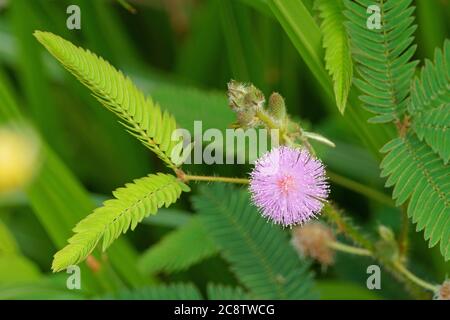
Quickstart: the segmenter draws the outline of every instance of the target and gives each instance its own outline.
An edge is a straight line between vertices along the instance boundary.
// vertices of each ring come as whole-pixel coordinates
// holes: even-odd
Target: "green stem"
[[[117,0],[118,3],[124,8],[130,12],[134,14],[137,12],[135,8],[125,0]]]
[[[293,142],[292,142],[290,138],[286,133],[286,129],[282,126],[281,126],[277,123],[268,115],[266,111],[262,110],[260,110],[256,112],[256,117],[258,117],[265,125],[268,129],[270,129],[279,130],[280,144],[284,145],[284,144],[288,145],[292,145]]]
[[[383,193],[352,180],[343,176],[337,174],[327,169],[327,174],[331,181],[341,186],[372,199],[386,205],[391,207],[395,207],[393,200],[388,196]]]
[[[373,252],[374,246],[370,240],[363,234],[359,230],[353,223],[350,218],[344,216],[333,206],[329,203],[324,205],[323,211],[325,216],[331,223],[335,225],[337,230],[341,232],[345,235],[354,243],[360,246],[369,251]]]
[[[336,241],[334,242],[329,242],[327,245],[331,248],[335,250],[344,252],[356,255],[365,256],[372,256],[372,252],[368,250],[356,247],[350,246]]]
[[[402,263],[398,262],[394,262],[393,264],[394,268],[408,279],[419,286],[426,289],[434,292],[438,290],[439,286],[431,284],[419,278],[407,269]]]
[[[183,180],[187,182],[190,181],[199,181],[220,182],[233,183],[240,184],[248,184],[249,180],[246,178],[237,178],[229,177],[209,176],[188,175],[184,175]]]

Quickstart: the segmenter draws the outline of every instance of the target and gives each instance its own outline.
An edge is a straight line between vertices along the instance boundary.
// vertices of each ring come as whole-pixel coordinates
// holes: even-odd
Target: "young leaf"
[[[198,217],[194,217],[185,225],[165,236],[161,241],[150,248],[144,253],[139,261],[139,269],[144,273],[152,273],[162,271],[169,273],[180,271],[185,269],[206,258],[216,254],[218,250],[213,240]]]
[[[444,50],[437,49],[435,53],[435,59],[434,64],[427,60],[421,74],[421,78],[417,77],[412,84],[411,95],[411,103],[409,109],[412,116],[412,126],[421,140],[425,140],[432,148],[436,152],[442,157],[445,163],[448,163],[450,156],[450,61],[450,40],[447,39],[444,44]]]
[[[301,299],[310,298],[315,295],[311,291],[312,282],[311,275],[308,270],[310,264],[300,260],[283,231],[267,223],[254,206],[250,205],[248,193],[241,191],[236,191],[225,185],[213,185],[202,189],[201,195],[194,198],[194,205],[201,215],[206,227],[218,246],[223,250],[224,257],[230,264],[237,277],[253,296],[260,299]]]
[[[383,147],[382,152],[388,152],[381,164],[383,177],[389,176],[386,184],[387,188],[394,185],[393,197],[399,206],[409,199],[407,213],[417,225],[417,231],[425,230],[424,235],[431,247],[440,242],[440,250],[446,261],[450,259],[450,167],[444,164],[428,145],[420,141],[414,134],[410,133],[404,138],[398,138],[390,142]]]
[[[413,0],[360,0],[356,1],[344,0],[347,8],[345,14],[350,20],[347,25],[352,45],[352,49],[360,78],[355,80],[355,84],[363,93],[360,99],[368,110],[378,115],[368,121],[376,123],[383,123],[393,121],[401,121],[403,115],[406,110],[411,80],[414,75],[417,61],[410,62],[415,52],[417,45],[410,45],[414,40],[415,25],[413,25],[414,18],[412,14],[415,8],[410,5]],[[372,16],[366,11],[370,7],[375,7],[379,9],[379,21],[379,25],[368,27],[368,19]],[[377,13],[372,12],[375,18]]]
[[[345,8],[342,0],[318,0],[316,3],[322,20],[321,27],[323,38],[323,46],[325,49],[325,57],[326,67],[333,79],[333,84],[336,101],[339,110],[343,115],[346,105],[348,96],[351,86],[353,74],[353,65],[350,50],[349,40],[344,25],[345,17],[343,13]]]
[[[174,169],[178,166],[171,159],[173,148],[179,143],[170,138],[176,127],[175,119],[167,112],[162,112],[159,106],[150,99],[145,97],[143,93],[133,84],[131,80],[113,67],[106,61],[92,53],[76,46],[60,37],[48,32],[35,31],[35,36],[57,60],[82,83],[91,90],[96,98],[108,109],[117,115],[131,134],[137,138],[151,150],[171,168]]]
[[[134,230],[137,225],[142,219],[151,214],[155,214],[160,207],[167,207],[178,199],[182,191],[189,191],[189,188],[172,175],[162,174],[148,176],[134,181],[134,183],[127,184],[124,188],[120,188],[113,192],[116,199],[106,201],[103,207],[97,208],[94,212],[78,223],[74,230],[75,234],[68,240],[69,244],[61,250],[55,254],[52,268],[54,272],[62,270],[85,259],[94,249],[99,241],[103,239],[102,249],[105,250],[110,246],[112,242],[129,229]]]

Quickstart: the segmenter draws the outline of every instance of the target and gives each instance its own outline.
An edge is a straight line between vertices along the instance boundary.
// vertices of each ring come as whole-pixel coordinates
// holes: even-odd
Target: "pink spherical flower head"
[[[308,151],[281,146],[270,151],[256,161],[254,170],[251,174],[250,185],[250,190],[254,204],[259,208],[263,216],[271,220],[275,223],[285,226],[289,226],[303,223],[319,214],[328,195],[329,190],[324,167],[321,161],[311,156]]]

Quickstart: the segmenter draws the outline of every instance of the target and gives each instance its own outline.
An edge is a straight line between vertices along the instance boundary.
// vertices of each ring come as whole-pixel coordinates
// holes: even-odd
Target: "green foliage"
[[[14,254],[19,251],[18,250],[18,246],[15,240],[10,232],[4,223],[0,220],[0,255],[9,254]],[[2,213],[1,210],[0,213]]]
[[[25,282],[35,280],[40,278],[40,272],[37,266],[31,261],[25,257],[21,255],[17,254],[0,254],[0,284],[17,283],[21,282]]]
[[[67,290],[66,283],[67,279],[67,275],[62,275],[62,277],[53,278],[55,277],[53,276],[46,278],[35,279],[25,282],[21,281],[10,283],[0,285],[0,300],[66,300],[77,300],[87,298],[78,290]]]
[[[323,46],[325,49],[325,57],[326,67],[333,79],[334,87],[334,92],[337,106],[340,112],[344,114],[348,96],[351,86],[353,75],[353,64],[350,49],[349,40],[344,26],[345,16],[342,14],[345,8],[342,0],[318,0],[316,3],[322,20],[321,27],[323,38]]]
[[[345,13],[349,20],[347,25],[352,45],[353,56],[356,62],[360,79],[355,79],[355,85],[364,93],[360,98],[367,109],[378,115],[370,119],[371,122],[381,123],[401,120],[407,108],[410,82],[415,72],[417,61],[410,61],[416,50],[417,45],[411,45],[414,40],[414,34],[416,27],[413,23],[414,19],[413,15],[414,7],[410,6],[412,0],[361,0],[355,1],[345,0],[345,4],[348,9]],[[381,11],[381,28],[372,30],[367,27],[367,20],[370,16],[365,12],[370,5],[377,5]]]
[[[75,234],[68,240],[69,244],[55,255],[52,267],[53,271],[59,271],[64,269],[71,265],[76,264],[83,260],[93,251],[100,239],[103,239],[102,248],[104,251],[110,246],[112,242],[129,229],[134,230],[137,225],[142,219],[151,214],[155,214],[159,208],[165,206],[167,207],[178,199],[182,191],[189,191],[189,188],[175,177],[171,175],[163,174],[157,174],[138,179],[122,188],[120,188],[113,192],[116,199],[105,201],[104,206],[97,209],[83,220],[78,223],[74,230]]]
[[[0,219],[0,284],[14,283],[30,281],[38,279],[40,276],[40,272],[36,265],[31,261],[20,253],[18,246],[13,236],[4,223]],[[0,212],[1,215],[4,212]]]
[[[212,256],[218,252],[217,248],[201,221],[198,217],[193,217],[189,222],[166,236],[158,243],[149,248],[141,257],[139,261],[139,268],[144,273],[152,273],[160,271],[171,273],[183,270],[208,257]]]
[[[181,283],[179,284],[161,285],[142,288],[131,291],[126,291],[120,292],[113,297],[119,300],[201,300],[202,296],[196,287],[191,284],[183,284]],[[112,297],[108,296],[105,298],[109,299]]]
[[[170,138],[176,127],[175,119],[167,112],[162,112],[159,106],[150,99],[145,97],[143,93],[133,84],[131,80],[113,67],[107,62],[89,51],[77,47],[60,37],[48,32],[35,31],[34,35],[61,64],[81,82],[92,91],[95,97],[108,109],[117,115],[123,122],[128,131],[152,151],[170,167],[174,169],[179,165],[172,161],[172,151],[179,141]]]
[[[179,120],[180,126],[192,132],[194,128],[194,121],[199,121],[201,118],[203,130],[211,128],[215,128],[223,130],[226,129],[228,124],[234,121],[235,117],[228,105],[226,95],[221,92],[206,92],[193,88],[170,85],[161,85],[149,89],[150,94]]]
[[[309,263],[300,260],[283,231],[276,226],[268,224],[251,204],[248,194],[243,191],[236,191],[224,185],[214,185],[207,188],[202,188],[200,196],[194,197],[194,205],[202,217],[207,229],[221,249],[224,257],[231,265],[232,269],[240,281],[256,299],[303,299],[313,297],[311,276],[308,271]]]
[[[422,140],[424,139],[432,148],[436,152],[442,157],[445,163],[448,163],[450,156],[450,66],[450,40],[446,39],[443,50],[437,49],[435,52],[434,64],[427,60],[421,73],[421,77],[414,80],[411,91],[411,102],[409,110],[413,118],[412,125],[418,136]]]
[[[234,288],[232,287],[214,284],[208,284],[207,289],[207,295],[209,300],[250,300],[249,296],[245,293],[243,289],[239,287]]]
[[[393,140],[383,147],[382,152],[388,152],[381,164],[383,177],[389,176],[386,183],[387,187],[395,185],[393,195],[397,205],[403,204],[410,198],[408,205],[408,214],[417,225],[417,230],[425,230],[424,235],[431,247],[440,242],[440,250],[446,261],[450,259],[450,167],[444,164],[428,145],[421,142],[414,134],[410,133],[406,137]]]
[[[317,281],[317,288],[320,293],[321,299],[326,300],[378,300],[383,298],[375,292],[367,289],[367,287],[357,284],[350,282],[345,281],[327,280]]]
[[[39,173],[25,191],[31,208],[50,238],[57,247],[63,247],[71,233],[71,228],[90,211],[94,208],[93,202],[84,188],[74,175],[55,153],[55,152],[42,141],[43,145],[41,151],[43,162],[39,168]],[[136,259],[135,252],[125,239],[119,239],[115,247],[110,250],[108,256],[111,264],[126,283],[132,286],[141,285],[144,280],[137,271],[135,265]],[[0,71],[0,122],[24,124],[27,118],[20,110],[11,85],[6,80]],[[91,271],[81,266],[87,285],[85,287],[88,292],[99,292],[101,289],[98,278],[94,277]],[[112,282],[113,277],[106,280]]]

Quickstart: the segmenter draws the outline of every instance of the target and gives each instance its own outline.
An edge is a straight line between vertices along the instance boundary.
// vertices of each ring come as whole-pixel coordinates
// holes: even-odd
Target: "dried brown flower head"
[[[439,290],[436,292],[435,299],[440,300],[450,300],[450,280],[446,280],[440,287],[439,285]]]
[[[334,235],[331,229],[323,223],[314,221],[302,226],[294,227],[292,234],[292,243],[294,247],[300,255],[313,258],[319,262],[324,266],[328,266],[334,264],[334,250],[329,247],[328,243],[335,241]]]

